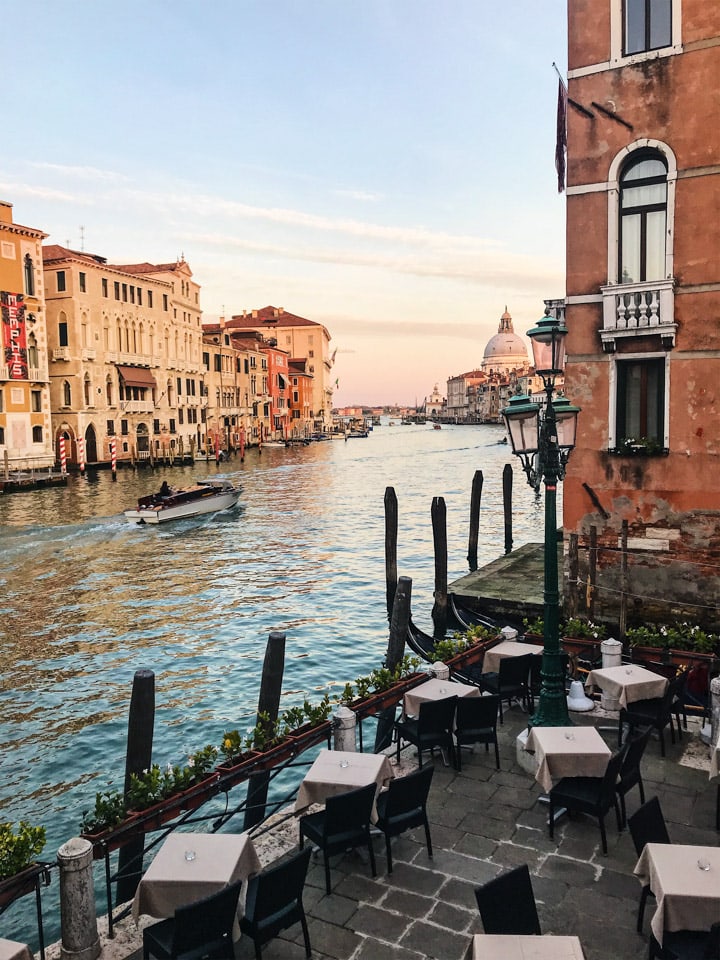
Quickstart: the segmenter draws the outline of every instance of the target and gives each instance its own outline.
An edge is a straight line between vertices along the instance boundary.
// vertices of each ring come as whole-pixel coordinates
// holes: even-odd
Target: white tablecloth
[[[473,938],[473,960],[586,960],[579,938],[575,936],[538,936],[492,935],[476,934]]]
[[[352,752],[322,749],[301,783],[295,805],[295,812],[299,811],[314,803],[321,803],[331,796],[336,796],[375,781],[379,789],[395,775],[387,755],[381,754]],[[372,819],[377,820],[377,811],[373,805]]]
[[[204,834],[175,832],[168,836],[141,880],[133,900],[132,915],[136,921],[141,914],[148,914],[154,917],[165,918],[173,916],[177,907],[184,906],[209,895],[238,880],[244,880],[262,869],[251,839],[247,834]],[[186,851],[194,851],[195,857],[191,860],[186,859]]]
[[[610,750],[594,726],[574,726],[572,727],[534,727],[530,729],[525,749],[536,754],[538,764],[536,779],[547,793],[552,787],[553,782],[567,776],[582,776],[599,777],[604,775],[611,754]]]
[[[667,689],[668,680],[664,677],[636,664],[626,664],[618,666],[593,670],[588,675],[585,682],[586,691],[590,694],[596,686],[601,689],[610,697],[618,699],[621,707],[627,707],[630,703],[642,700],[662,697]]]
[[[421,702],[436,701],[454,696],[463,697],[481,696],[479,688],[471,684],[465,684],[455,681],[432,678],[407,692],[404,697],[404,714],[417,717]]]
[[[713,846],[647,843],[633,871],[643,885],[649,884],[655,896],[657,905],[651,921],[651,929],[658,942],[662,944],[663,931],[694,930],[707,930],[720,919],[720,848]],[[698,864],[705,861],[710,869],[702,870]]]
[[[483,673],[498,672],[500,661],[506,658],[523,656],[531,653],[540,656],[543,652],[543,646],[513,641],[502,641],[502,642],[487,650],[484,655],[483,664]]]
[[[0,960],[33,960],[33,955],[29,948],[26,944],[6,939],[0,938]]]

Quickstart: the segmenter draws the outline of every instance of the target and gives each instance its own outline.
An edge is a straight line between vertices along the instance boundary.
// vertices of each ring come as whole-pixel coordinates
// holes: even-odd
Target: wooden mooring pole
[[[257,723],[261,723],[260,714],[266,714],[269,718],[269,725],[274,726],[277,721],[283,680],[286,633],[281,631],[271,631],[268,636],[258,702],[258,714]],[[244,831],[264,820],[270,773],[266,771],[251,776],[248,781],[247,800],[244,822]]]
[[[139,774],[151,767],[154,726],[155,700],[155,676],[153,670],[141,669],[135,672],[129,711],[124,794],[128,794],[132,774]],[[133,899],[138,884],[142,874],[143,862],[144,834],[120,848],[118,856],[118,881],[116,891],[116,904],[121,904]]]
[[[512,525],[512,495],[513,473],[511,464],[505,464],[503,471],[502,485],[503,491],[504,525],[505,539],[505,554],[511,553],[513,544]]]
[[[436,639],[444,639],[447,626],[447,541],[446,508],[444,497],[434,497],[432,503],[431,510],[435,563],[435,580],[434,601],[432,616],[434,628],[433,635]]]
[[[619,640],[624,643],[626,634],[627,624],[628,588],[628,549],[627,545],[629,525],[626,519],[622,521],[621,540],[621,572],[620,595],[619,622]]]
[[[393,604],[390,625],[387,653],[385,660],[385,666],[392,671],[400,664],[403,658],[410,618],[412,583],[412,578],[401,576],[398,581]],[[392,734],[395,715],[395,706],[382,711],[378,716],[377,721],[375,748],[375,753],[379,752],[389,747],[392,741]]]
[[[474,475],[472,483],[470,510],[469,543],[468,548],[468,560],[469,570],[472,572],[476,571],[478,566],[478,552],[479,522],[483,482],[483,474],[481,470],[477,470]]]
[[[385,558],[386,580],[386,601],[388,617],[390,618],[393,610],[395,594],[398,582],[397,565],[398,506],[397,496],[393,487],[389,486],[385,491],[384,501],[385,517]]]

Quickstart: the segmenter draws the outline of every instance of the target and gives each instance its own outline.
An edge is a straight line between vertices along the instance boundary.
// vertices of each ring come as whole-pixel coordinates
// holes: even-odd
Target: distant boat
[[[171,488],[165,482],[158,493],[139,498],[137,509],[124,511],[124,515],[128,521],[140,524],[153,524],[215,512],[234,506],[239,499],[240,491],[229,481],[206,481],[202,480],[187,488]]]
[[[436,423],[434,424],[433,425],[433,429],[438,430],[442,429],[441,428],[441,424]]]

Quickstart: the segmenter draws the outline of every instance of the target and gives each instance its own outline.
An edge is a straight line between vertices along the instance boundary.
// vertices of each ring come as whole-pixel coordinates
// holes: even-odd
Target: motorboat
[[[198,480],[194,485],[184,488],[172,488],[165,481],[159,492],[139,498],[137,508],[124,511],[124,515],[128,521],[140,524],[154,524],[211,513],[230,508],[236,504],[240,495],[240,490],[227,480]]]

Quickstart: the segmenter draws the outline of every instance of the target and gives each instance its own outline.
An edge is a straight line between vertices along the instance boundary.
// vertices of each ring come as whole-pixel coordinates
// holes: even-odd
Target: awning
[[[117,365],[117,369],[124,382],[125,386],[144,388],[152,388],[157,386],[156,381],[149,369],[137,367]]]
[[[279,388],[281,389],[285,389],[286,385],[286,379],[284,375],[282,374],[278,374],[278,378]]]

